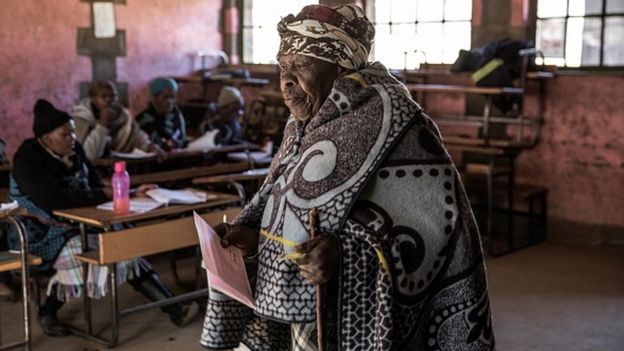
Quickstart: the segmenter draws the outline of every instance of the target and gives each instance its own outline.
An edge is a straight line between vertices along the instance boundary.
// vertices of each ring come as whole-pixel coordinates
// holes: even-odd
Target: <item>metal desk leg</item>
[[[513,157],[509,159],[510,167],[510,173],[508,178],[507,195],[507,234],[508,250],[513,252],[514,248],[514,217],[514,198],[515,176],[515,161]]]
[[[87,290],[88,272],[89,268],[88,263],[83,263],[83,305],[85,321],[87,326],[86,334],[92,335],[93,330],[92,326],[91,309],[91,302]],[[88,240],[85,226],[84,222],[79,224],[83,252],[86,252],[88,249]]]
[[[18,232],[20,240],[20,247],[21,251],[20,256],[21,264],[22,284],[23,306],[24,346],[26,350],[30,350],[31,345],[30,324],[30,312],[29,289],[29,272],[28,243],[26,235],[26,231],[21,222],[13,217],[9,217],[9,219],[15,226]]]
[[[112,318],[111,335],[111,339],[108,344],[108,348],[112,348],[116,346],[118,342],[118,329],[119,319],[118,321],[119,313],[118,304],[117,283],[116,285],[117,277],[117,264],[112,264],[109,268],[110,274],[109,274],[111,290],[111,310]]]

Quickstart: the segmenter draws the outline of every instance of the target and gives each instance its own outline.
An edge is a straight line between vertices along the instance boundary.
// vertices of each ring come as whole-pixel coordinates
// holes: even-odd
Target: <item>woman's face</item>
[[[73,119],[67,122],[63,125],[44,135],[41,138],[46,147],[53,151],[55,153],[60,156],[65,156],[71,154],[73,151],[76,138],[75,131],[75,124]]]
[[[110,87],[101,87],[96,90],[95,94],[92,98],[94,105],[100,110],[111,107],[116,103],[118,98],[117,93],[111,85]]]
[[[153,97],[153,104],[156,109],[160,114],[164,114],[169,112],[173,110],[176,102],[177,93],[169,89],[165,89]]]
[[[280,86],[285,103],[294,117],[301,121],[306,121],[317,113],[331,90],[334,81],[339,75],[339,66],[311,57],[296,54],[282,55],[278,60],[280,69]]]

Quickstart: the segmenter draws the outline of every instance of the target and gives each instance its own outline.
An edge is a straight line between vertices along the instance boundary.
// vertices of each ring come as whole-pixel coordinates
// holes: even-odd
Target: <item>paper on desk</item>
[[[209,198],[213,198],[215,195],[210,195],[203,192],[190,190],[189,189],[175,190],[163,188],[158,188],[150,190],[145,193],[154,200],[161,203],[166,204],[192,204],[204,202]]]
[[[186,148],[188,150],[208,150],[217,147],[215,142],[216,136],[220,130],[216,129],[212,130],[206,132],[200,137],[190,142]]]
[[[13,201],[9,203],[1,203],[0,206],[0,211],[9,211],[17,209],[19,206],[17,202],[18,201]]]
[[[223,248],[220,243],[220,239],[217,233],[196,213],[194,213],[195,226],[198,234],[203,259],[206,266],[207,275],[210,288],[217,290],[230,297],[246,305],[251,308],[255,308],[253,297],[242,255],[239,249],[232,246],[227,248]]]
[[[136,213],[144,213],[155,209],[162,206],[164,204],[149,198],[131,198],[130,201],[130,207],[129,211]],[[113,211],[113,201],[98,205],[97,209]]]
[[[253,152],[233,152],[226,154],[230,160],[241,161],[253,160],[254,162],[261,163],[270,163],[272,159],[271,154],[260,151]]]
[[[111,154],[112,157],[122,158],[129,159],[138,159],[155,157],[157,153],[153,152],[146,152],[137,148],[135,148],[129,153],[120,152],[112,151]]]

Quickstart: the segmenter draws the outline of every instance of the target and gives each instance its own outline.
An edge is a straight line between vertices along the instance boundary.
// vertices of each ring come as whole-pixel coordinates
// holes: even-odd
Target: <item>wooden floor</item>
[[[499,258],[487,260],[487,264],[497,350],[504,351],[549,350],[598,350],[603,351],[624,350],[624,256],[599,250],[550,244],[546,243]],[[153,309],[132,315],[122,320],[121,344],[116,350],[201,350],[198,341],[201,330],[201,317],[185,328],[179,329],[172,325],[166,316],[157,309]],[[33,350],[83,351],[107,350],[103,346],[85,341],[77,337],[53,338],[46,337],[35,322],[33,329],[34,335]],[[3,340],[16,337],[21,316],[18,304],[2,302],[0,306]],[[95,320],[103,328],[109,316],[106,303],[101,302],[96,305]],[[143,301],[142,297],[125,285],[121,290],[125,305]],[[81,310],[81,304],[75,301],[62,308],[61,319],[72,320],[71,316]],[[160,255],[156,263],[157,269],[166,269],[166,263]],[[162,276],[172,286],[171,275],[166,273]]]

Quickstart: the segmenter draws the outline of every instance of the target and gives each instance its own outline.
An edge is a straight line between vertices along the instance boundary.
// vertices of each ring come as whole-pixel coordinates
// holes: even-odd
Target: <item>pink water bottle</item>
[[[130,177],[126,169],[126,161],[119,161],[114,163],[114,173],[112,177],[113,199],[113,206],[115,214],[126,214],[129,212],[130,202],[129,198],[130,188]]]

